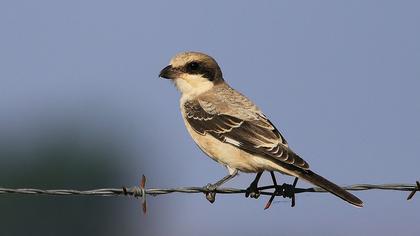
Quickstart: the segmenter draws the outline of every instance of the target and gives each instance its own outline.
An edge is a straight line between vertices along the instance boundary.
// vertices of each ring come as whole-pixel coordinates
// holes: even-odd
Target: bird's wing
[[[202,135],[210,135],[222,141],[238,147],[243,150],[255,154],[262,155],[269,158],[273,158],[284,163],[292,165],[301,169],[308,169],[309,165],[289,148],[285,140],[271,122],[255,107],[254,111],[251,109],[246,109],[246,112],[233,108],[228,109],[221,107],[221,104],[215,105],[217,102],[213,103],[205,99],[198,99],[184,102],[184,109],[187,121],[196,132]],[[237,106],[242,109],[247,105],[243,104],[245,106]],[[219,112],[224,110],[226,112]]]

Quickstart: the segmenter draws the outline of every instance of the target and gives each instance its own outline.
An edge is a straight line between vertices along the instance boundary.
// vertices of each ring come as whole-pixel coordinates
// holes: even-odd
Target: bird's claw
[[[204,188],[206,189],[205,196],[206,194],[206,198],[210,203],[214,203],[215,201],[216,194],[215,190],[217,189],[217,186],[213,184],[209,184],[211,183],[207,184]]]
[[[258,199],[260,195],[260,192],[258,191],[254,192],[251,192],[249,195],[249,197],[256,199]]]
[[[257,199],[260,195],[260,190],[259,192],[258,188],[256,184],[252,183],[246,190],[245,195],[245,197],[249,197]]]

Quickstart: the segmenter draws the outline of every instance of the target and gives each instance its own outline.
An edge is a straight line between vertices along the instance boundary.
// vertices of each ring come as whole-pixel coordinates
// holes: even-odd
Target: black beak
[[[174,79],[176,77],[177,71],[173,69],[174,68],[170,65],[167,66],[161,70],[160,74],[159,72],[159,77],[167,79]]]

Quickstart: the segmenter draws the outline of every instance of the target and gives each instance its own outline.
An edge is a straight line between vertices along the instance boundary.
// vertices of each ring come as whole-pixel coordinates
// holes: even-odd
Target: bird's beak
[[[167,66],[161,70],[160,75],[159,73],[159,77],[167,79],[175,79],[177,77],[178,73],[179,72],[170,65],[169,65]]]

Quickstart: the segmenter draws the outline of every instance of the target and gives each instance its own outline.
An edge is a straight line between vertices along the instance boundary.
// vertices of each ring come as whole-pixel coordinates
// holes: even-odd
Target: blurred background
[[[359,183],[413,183],[419,179],[420,105],[420,3],[416,1],[263,1],[256,2],[199,1],[51,1],[2,0],[0,4],[0,187],[66,188],[86,189],[137,185],[142,174],[148,176],[148,187],[202,186],[225,175],[226,170],[208,158],[196,147],[184,128],[179,111],[179,94],[169,81],[158,79],[157,75],[175,53],[188,50],[202,51],[214,56],[222,67],[226,81],[255,101],[284,135],[293,149],[309,162],[314,170],[341,185]],[[279,198],[269,210],[264,211],[265,197],[256,200],[235,196],[218,195],[215,204],[209,204],[201,194],[175,194],[148,198],[148,216],[142,216],[139,200],[123,197],[68,197],[0,195],[0,215],[1,235],[223,235],[231,234],[252,235],[306,234],[315,235],[418,235],[419,229],[420,195],[407,203],[405,192],[368,191],[355,193],[365,201],[365,208],[357,209],[328,194],[298,194],[296,208],[290,208],[290,201]],[[226,186],[242,188],[248,186],[254,175],[242,174]],[[291,182],[291,178],[278,175],[278,180]],[[269,183],[268,175],[264,175],[262,184]],[[299,187],[309,186],[301,181]]]

